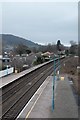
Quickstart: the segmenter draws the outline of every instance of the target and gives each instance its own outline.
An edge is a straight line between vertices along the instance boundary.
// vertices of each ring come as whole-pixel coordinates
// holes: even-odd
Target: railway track
[[[14,119],[12,120],[16,119],[16,118],[20,112],[30,99],[36,91],[44,81],[47,77],[48,76],[53,72],[53,62],[50,63],[39,68],[34,71],[33,71],[11,83],[7,85],[2,88],[2,103],[1,102],[0,105],[2,104],[2,115],[2,119],[12,119],[10,120]],[[57,63],[56,66],[57,68]]]

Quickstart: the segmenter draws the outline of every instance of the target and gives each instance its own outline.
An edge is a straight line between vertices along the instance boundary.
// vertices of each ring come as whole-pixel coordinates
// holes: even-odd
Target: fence
[[[2,77],[10,74],[14,72],[14,68],[12,67],[10,68],[9,68],[5,70],[0,71],[0,77]]]

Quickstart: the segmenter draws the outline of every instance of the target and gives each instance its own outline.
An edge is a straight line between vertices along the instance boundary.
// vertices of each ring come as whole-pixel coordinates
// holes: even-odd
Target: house
[[[33,64],[33,62],[36,58],[36,54],[35,53],[32,53],[28,54],[22,54],[22,56],[18,55],[17,55],[14,57],[13,57],[11,65],[16,69],[14,70],[17,70],[19,72],[31,67]]]
[[[1,54],[0,56],[0,69],[7,69],[5,68],[11,67],[11,62],[10,58],[5,56],[4,58]]]
[[[46,52],[41,54],[43,55],[41,56],[46,56],[48,58],[53,58],[54,57],[54,53],[52,52]]]

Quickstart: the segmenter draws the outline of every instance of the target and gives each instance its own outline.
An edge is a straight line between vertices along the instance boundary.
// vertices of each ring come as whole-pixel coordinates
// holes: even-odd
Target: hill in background
[[[17,45],[22,43],[23,44],[29,47],[29,48],[33,48],[34,47],[38,48],[40,45],[38,45],[38,44],[26,39],[16,36],[9,34],[0,34],[0,42],[2,39],[2,47],[6,49],[7,47],[7,49],[11,49],[15,46],[17,46]]]
[[[46,51],[51,52],[52,52],[56,54],[57,54],[58,50],[57,49],[57,45],[56,44],[52,44],[50,43],[47,45],[40,45],[31,41],[31,40],[24,39],[24,38],[9,34],[0,34],[0,43],[2,40],[2,48],[3,54],[6,50],[6,52],[10,52],[9,51],[14,49],[14,47],[15,49],[17,45],[18,46],[20,44],[26,45],[29,49],[30,47],[30,50],[36,53],[37,52],[48,52]],[[62,51],[70,48],[68,47],[67,47],[61,44],[61,49]]]

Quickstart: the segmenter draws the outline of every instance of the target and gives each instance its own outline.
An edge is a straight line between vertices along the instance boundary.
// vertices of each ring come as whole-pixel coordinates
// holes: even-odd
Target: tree
[[[48,48],[46,50],[50,52],[54,51],[53,50],[53,48],[51,44],[49,43],[46,48]]]
[[[0,54],[2,54],[2,40],[0,40]]]
[[[77,45],[76,44],[76,42],[72,40],[70,42],[71,46]]]
[[[37,58],[37,63],[39,64],[43,63],[43,57],[39,56]]]
[[[31,48],[34,53],[37,53],[38,51],[36,47],[32,47],[34,48]]]
[[[66,56],[70,55],[69,54],[69,50],[68,49],[66,50],[65,51]]]
[[[78,45],[78,50],[79,62],[79,67],[80,65],[80,41]]]
[[[40,64],[44,62],[44,60],[43,56],[37,56],[37,58],[34,62],[33,64],[36,65]]]
[[[70,54],[71,54],[75,55],[76,53],[76,42],[74,41],[70,41],[71,46],[70,47]]]
[[[17,45],[14,49],[15,52],[21,56],[23,54],[27,54],[31,53],[31,49],[30,51],[29,48],[25,45],[20,43],[20,44]]]
[[[61,43],[59,39],[57,42],[57,50],[60,51],[61,51],[61,47],[60,49]]]
[[[28,54],[32,53],[31,52],[31,50],[27,49],[25,52]]]

